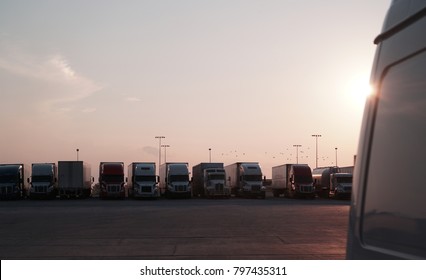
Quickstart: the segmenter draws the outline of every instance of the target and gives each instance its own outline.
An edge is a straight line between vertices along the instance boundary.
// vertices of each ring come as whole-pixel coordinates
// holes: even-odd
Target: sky
[[[315,167],[318,152],[318,166],[336,165],[343,166],[352,166],[356,152],[366,93],[375,50],[374,39],[380,32],[390,0],[323,0],[191,0],[121,1],[1,0],[0,5],[0,163],[18,163],[53,162],[78,159],[88,162],[96,179],[100,161],[122,161],[126,165],[136,161],[159,161],[159,136],[163,136],[161,162],[188,162],[191,167],[201,162],[222,162],[226,165],[239,161],[258,161],[265,176],[270,178],[272,166],[300,162]]]

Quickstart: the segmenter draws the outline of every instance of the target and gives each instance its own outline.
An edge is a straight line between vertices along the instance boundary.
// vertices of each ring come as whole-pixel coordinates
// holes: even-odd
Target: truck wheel
[[[279,191],[277,190],[273,190],[273,196],[275,197],[279,197]]]

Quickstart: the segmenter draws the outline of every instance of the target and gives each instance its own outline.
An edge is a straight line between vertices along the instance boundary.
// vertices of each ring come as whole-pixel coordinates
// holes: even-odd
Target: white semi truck
[[[352,190],[352,181],[353,175],[350,173],[334,173],[330,175],[330,186],[329,197],[338,199],[342,198],[343,199],[349,199],[351,198]]]
[[[223,163],[201,163],[192,167],[192,186],[193,196],[196,197],[200,196],[205,197],[230,197],[230,189],[226,183],[226,175]]]
[[[57,173],[57,167],[55,163],[33,163],[31,171],[31,181],[29,178],[27,179],[30,184],[29,194],[30,198],[54,198],[58,194]]]
[[[160,188],[161,194],[165,195],[167,198],[178,197],[187,198],[191,198],[191,187],[189,177],[188,163],[180,162],[168,162],[170,163],[165,163],[160,166],[159,174],[160,176]]]
[[[156,176],[156,167],[154,162],[132,162],[128,167],[128,180],[127,187],[130,197],[137,198],[160,198],[160,193],[158,183],[158,176]]]
[[[225,167],[226,176],[228,176],[228,184],[231,190],[231,193],[236,196],[244,196],[265,198],[266,189],[263,185],[262,176],[262,171],[259,163],[255,162],[236,162]]]
[[[25,178],[28,178],[27,173],[28,175],[28,170],[24,164],[0,164],[0,199],[18,199],[26,197],[28,194],[28,186],[26,183]]]

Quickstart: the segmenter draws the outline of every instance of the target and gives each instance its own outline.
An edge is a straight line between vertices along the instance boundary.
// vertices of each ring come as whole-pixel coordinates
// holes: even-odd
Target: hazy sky
[[[259,161],[268,178],[273,166],[297,161],[295,144],[302,145],[299,149],[299,162],[315,167],[315,139],[311,134],[322,134],[318,141],[319,165],[334,165],[337,146],[339,166],[353,165],[364,104],[363,91],[367,85],[375,49],[373,39],[380,31],[390,0],[317,1],[313,0],[228,0],[79,1],[40,1],[1,0],[0,5],[0,145],[0,163],[53,162],[76,159],[76,149],[80,149],[79,158],[92,164],[92,175],[97,177],[99,161],[123,161],[127,165],[133,161],[158,161],[158,135],[165,136],[161,144],[167,144],[167,161],[186,161],[192,166],[200,162],[208,162],[210,147],[212,160],[229,164],[238,161]]]

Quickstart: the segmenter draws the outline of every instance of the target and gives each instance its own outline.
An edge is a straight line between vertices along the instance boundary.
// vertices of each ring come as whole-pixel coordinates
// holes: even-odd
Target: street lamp
[[[316,138],[316,169],[318,166],[318,137],[320,137],[323,135],[315,134],[311,136]]]
[[[156,139],[159,139],[159,167],[161,164],[161,139],[165,138],[165,136],[155,136]]]
[[[211,164],[211,148],[209,148],[209,161]]]
[[[335,157],[336,161],[335,159],[336,168],[338,166],[337,161],[337,152],[338,148],[336,146],[335,151]]]
[[[79,150],[77,147],[76,151],[77,155],[77,161],[79,161]]]
[[[167,162],[166,157],[166,148],[170,147],[170,145],[161,145],[161,147],[164,147],[164,152],[165,156],[164,154],[165,158],[164,157],[165,164]]]
[[[298,164],[298,148],[302,146],[303,145],[295,144],[297,145],[293,145],[293,147],[296,147],[296,160],[297,162],[296,163]]]

